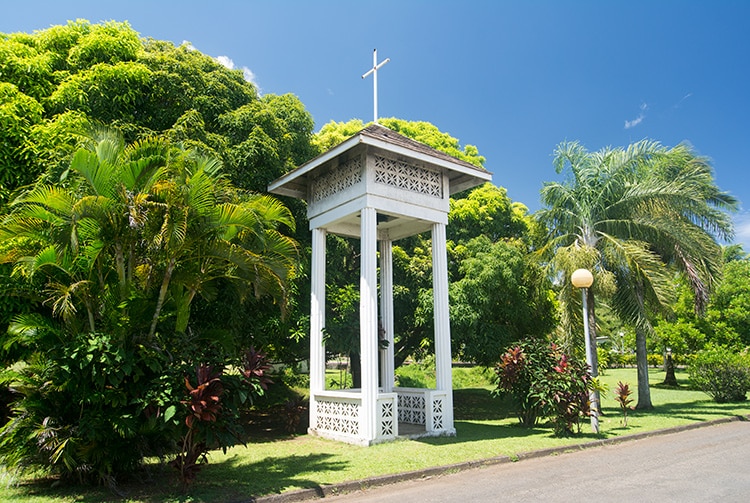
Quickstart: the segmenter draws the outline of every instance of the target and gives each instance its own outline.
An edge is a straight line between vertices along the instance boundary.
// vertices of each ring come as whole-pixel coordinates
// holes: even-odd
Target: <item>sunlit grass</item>
[[[152,474],[155,484],[122,484],[122,489],[128,493],[132,502],[181,501],[234,501],[256,496],[319,486],[500,456],[512,456],[540,449],[578,444],[602,438],[610,438],[731,416],[750,414],[750,404],[714,404],[706,394],[688,388],[686,374],[678,372],[681,388],[669,389],[658,386],[664,377],[663,371],[651,370],[651,393],[655,409],[647,412],[630,411],[627,428],[622,423],[622,415],[612,393],[606,394],[602,401],[601,433],[594,436],[587,421],[582,424],[582,434],[569,438],[556,438],[545,424],[531,429],[521,427],[501,400],[489,397],[491,386],[457,390],[454,394],[457,437],[397,441],[365,448],[352,446],[305,435],[283,440],[257,441],[231,449],[225,454],[211,453],[210,462],[200,473],[188,496],[179,492],[169,469],[156,466]],[[51,490],[48,483],[6,487],[0,493],[0,500],[24,503],[49,502],[99,502],[115,498],[109,491],[74,488]],[[633,389],[637,388],[635,369],[608,370],[601,378],[612,390],[619,381],[628,382]]]

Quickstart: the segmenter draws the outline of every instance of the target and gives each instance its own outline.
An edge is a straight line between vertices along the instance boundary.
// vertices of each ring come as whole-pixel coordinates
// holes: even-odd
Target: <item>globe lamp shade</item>
[[[585,269],[576,269],[571,276],[571,281],[573,285],[577,288],[586,288],[590,287],[593,283],[593,275],[589,270]]]

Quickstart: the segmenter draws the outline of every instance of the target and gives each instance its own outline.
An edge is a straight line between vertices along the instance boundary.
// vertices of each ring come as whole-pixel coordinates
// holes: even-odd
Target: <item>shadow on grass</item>
[[[515,417],[510,402],[507,398],[499,397],[494,397],[489,390],[482,388],[466,388],[453,391],[454,417],[458,420],[495,420]]]
[[[218,462],[212,461],[209,454],[209,463],[202,466],[195,482],[186,491],[178,484],[175,470],[162,464],[150,466],[148,471],[143,471],[141,480],[132,480],[118,484],[116,492],[100,487],[83,486],[71,484],[53,487],[54,479],[38,479],[26,482],[13,489],[18,495],[19,500],[35,498],[43,500],[63,500],[84,503],[98,503],[120,501],[126,498],[146,503],[171,502],[202,502],[251,501],[254,496],[280,493],[292,487],[314,489],[322,498],[323,494],[321,486],[310,477],[316,473],[345,469],[349,463],[329,460],[333,455],[319,453],[296,456],[268,457],[256,462],[246,462],[238,457],[232,457]],[[13,494],[4,494],[0,489],[0,499],[6,501],[2,496],[14,499]]]
[[[220,463],[208,465],[204,473],[199,476],[198,483],[194,488],[193,495],[200,495],[211,486],[220,490],[221,497],[226,497],[226,487],[240,488],[245,498],[259,494],[278,494],[292,487],[314,489],[322,497],[323,493],[319,483],[312,479],[316,473],[342,470],[348,468],[348,463],[343,461],[332,461],[333,455],[322,453],[309,453],[311,454],[274,457],[268,457],[256,462],[247,462],[238,457],[232,457]]]
[[[737,410],[738,403],[725,403],[721,404],[708,400],[696,400],[687,402],[658,403],[652,410],[634,410],[628,413],[629,417],[650,416],[661,416],[684,419],[696,422],[702,422],[717,418],[734,416],[733,412]],[[612,408],[612,413],[618,413],[620,410]]]

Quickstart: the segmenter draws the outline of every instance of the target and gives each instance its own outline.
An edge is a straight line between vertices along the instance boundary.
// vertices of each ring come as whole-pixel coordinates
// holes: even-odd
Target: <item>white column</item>
[[[393,391],[394,383],[394,327],[393,300],[393,278],[392,255],[392,241],[388,239],[380,240],[380,318],[388,345],[387,349],[380,351],[382,358],[381,373],[381,377],[380,381],[384,392],[389,393]]]
[[[326,262],[326,230],[319,228],[313,228],[312,233],[311,295],[310,331],[310,426],[315,430],[317,423],[315,393],[325,390],[325,348],[323,340],[323,333],[325,325]]]
[[[444,413],[444,428],[453,430],[452,365],[449,311],[447,259],[445,223],[433,223],[432,229],[433,289],[434,305],[435,345],[436,373],[437,389],[447,391],[447,398]]]
[[[374,208],[366,207],[361,210],[361,260],[360,283],[360,347],[362,380],[362,405],[360,421],[360,435],[367,440],[374,440],[377,434],[376,419],[378,415],[376,410],[378,386],[378,354],[377,333],[378,329],[377,310],[377,214]]]

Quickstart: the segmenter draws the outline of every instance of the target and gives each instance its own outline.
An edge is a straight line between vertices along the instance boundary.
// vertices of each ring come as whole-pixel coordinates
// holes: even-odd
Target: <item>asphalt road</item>
[[[564,502],[750,502],[750,421],[736,421],[727,423],[579,451],[464,471],[453,474],[405,482],[325,499],[325,501],[345,503],[388,502],[408,503],[431,502]]]

